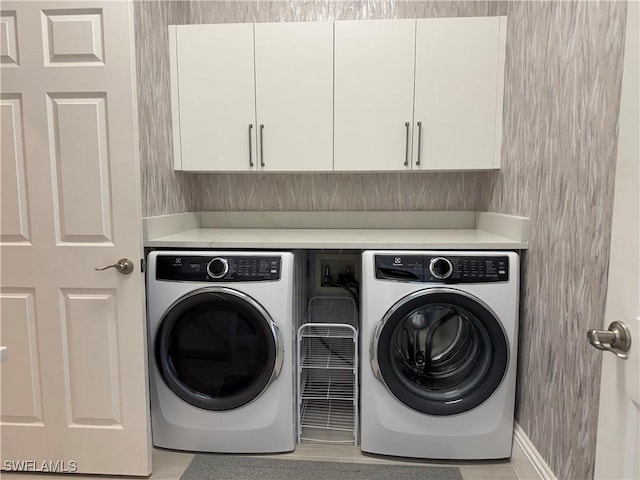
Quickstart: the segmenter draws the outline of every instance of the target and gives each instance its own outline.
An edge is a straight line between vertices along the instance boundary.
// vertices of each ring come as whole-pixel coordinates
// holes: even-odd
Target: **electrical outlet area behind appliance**
[[[338,254],[318,253],[315,257],[314,281],[315,287],[315,292],[321,294],[341,294],[346,292],[342,287],[360,283],[360,255],[356,254]]]

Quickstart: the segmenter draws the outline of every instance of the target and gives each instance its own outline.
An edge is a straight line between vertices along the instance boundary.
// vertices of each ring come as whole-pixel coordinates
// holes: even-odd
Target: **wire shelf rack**
[[[356,304],[350,297],[315,297],[310,300],[304,322],[298,329],[298,442],[342,443],[357,444],[358,418],[358,352],[357,348],[358,334],[358,318]]]
[[[333,401],[303,400],[301,407],[302,417],[299,440],[306,443],[324,443],[357,444],[356,434],[357,430],[355,408],[354,404],[350,401],[331,400]]]
[[[317,324],[329,323],[347,325],[357,328],[357,318],[355,302],[349,297],[344,297],[325,296],[321,297],[315,297],[311,299],[308,306],[306,323],[319,323]]]
[[[321,337],[308,337],[302,336],[303,339],[308,339],[300,347],[301,358],[300,365],[304,368],[345,369],[356,369],[355,356],[356,345],[355,338],[352,333],[351,338],[332,338],[328,339]]]
[[[322,401],[318,400],[304,400],[302,403],[303,421],[301,426],[322,429],[329,429],[347,431],[353,431],[355,426],[354,421],[354,407],[353,402],[349,401],[337,400]]]
[[[350,400],[354,398],[355,394],[355,387],[352,373],[346,370],[334,372],[329,372],[317,369],[312,370],[302,369],[301,392],[301,400]]]
[[[353,332],[356,328],[349,325],[345,325],[336,323],[327,323],[323,324],[315,323],[309,323],[304,325],[305,329],[301,330],[301,334],[305,337],[341,338],[353,338]]]

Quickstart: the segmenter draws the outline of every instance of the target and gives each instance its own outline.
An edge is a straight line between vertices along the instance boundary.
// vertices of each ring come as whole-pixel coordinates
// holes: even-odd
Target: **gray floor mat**
[[[183,474],[180,480],[419,480],[462,480],[461,471],[456,467],[424,466],[347,463],[295,460],[289,460],[266,458],[252,458],[243,456],[198,454],[194,458],[189,466]]]

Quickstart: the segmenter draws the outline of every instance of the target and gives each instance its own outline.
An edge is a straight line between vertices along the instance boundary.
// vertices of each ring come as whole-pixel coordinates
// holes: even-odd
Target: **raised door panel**
[[[60,289],[60,306],[62,317],[62,328],[64,368],[64,387],[67,405],[66,422],[71,428],[82,428],[88,426],[96,428],[115,428],[122,429],[121,396],[120,390],[117,330],[116,297],[115,290],[101,289]]]
[[[0,156],[0,242],[4,245],[30,245],[30,235],[28,197],[25,166],[24,143],[24,129],[22,109],[22,97],[18,94],[13,95],[3,94],[0,98]]]
[[[109,141],[106,93],[88,94],[65,93],[67,94],[48,94],[48,112],[50,143],[50,160],[52,166],[53,184],[55,232],[57,245],[62,245],[70,243],[112,245],[111,182],[109,164]]]
[[[371,21],[350,21],[336,22],[335,26],[334,149],[334,169],[339,171],[352,170],[411,170],[411,140],[408,136],[413,117],[414,66],[415,40],[415,20],[375,20]]]
[[[255,24],[256,109],[259,140],[259,170],[270,171],[330,171],[333,167],[333,23],[290,22],[286,23],[267,23]]]
[[[11,66],[19,67],[18,56],[17,24],[15,11],[2,11],[0,14],[0,38],[3,40],[0,43],[0,64],[4,68]]]
[[[414,148],[413,153],[414,169],[441,170],[461,169],[466,170],[499,168],[500,135],[502,110],[502,78],[504,74],[504,46],[503,37],[506,17],[448,18],[419,19],[417,23],[416,46],[416,71]]]
[[[219,24],[215,25],[192,25],[175,27],[175,69],[173,95],[177,92],[178,122],[174,122],[174,128],[180,128],[180,145],[174,145],[174,154],[181,156],[181,170],[200,171],[245,171],[255,169],[255,156],[253,152],[255,136],[254,40],[252,24]]]
[[[5,428],[12,425],[31,428],[44,426],[40,369],[40,355],[38,349],[38,337],[35,308],[35,289],[27,288],[5,288],[0,291],[0,344],[5,346],[9,344],[11,360],[2,365],[1,386],[1,402],[2,406],[0,424]]]
[[[68,10],[51,9],[43,10],[42,23],[43,21],[45,65],[50,66],[68,66],[81,65],[86,66],[90,65],[105,66],[105,58],[103,36],[102,12],[100,8],[83,8],[75,10]]]

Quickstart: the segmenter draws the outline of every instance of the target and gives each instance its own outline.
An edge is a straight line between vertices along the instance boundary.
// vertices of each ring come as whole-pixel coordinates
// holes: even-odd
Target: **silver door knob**
[[[587,339],[591,345],[598,349],[613,352],[619,359],[627,359],[631,344],[631,336],[629,330],[623,322],[618,321],[614,321],[609,325],[608,330],[591,330],[587,332]]]
[[[106,270],[110,268],[115,268],[119,273],[124,274],[129,274],[133,272],[134,266],[133,262],[126,258],[122,258],[117,261],[117,263],[101,268],[95,268],[96,271],[102,271]]]

